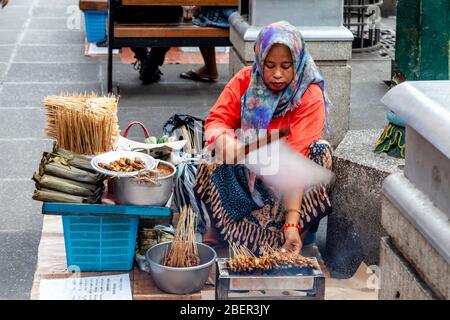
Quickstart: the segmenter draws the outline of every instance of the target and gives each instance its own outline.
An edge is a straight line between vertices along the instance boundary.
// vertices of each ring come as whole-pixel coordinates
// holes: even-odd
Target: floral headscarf
[[[260,32],[257,38],[254,46],[255,58],[252,68],[250,85],[241,100],[241,126],[244,130],[252,128],[263,129],[267,129],[272,118],[282,116],[299,106],[302,96],[307,88],[312,83],[317,83],[322,90],[324,97],[326,116],[327,116],[326,127],[328,131],[328,117],[329,109],[331,104],[325,91],[324,84],[324,80],[307,49],[305,45],[303,37],[297,28],[285,21],[281,21],[269,25],[263,28]],[[263,70],[264,62],[270,49],[275,44],[282,44],[287,46],[290,50],[292,55],[294,72],[294,77],[290,84],[281,92],[274,92],[267,87],[263,79]]]

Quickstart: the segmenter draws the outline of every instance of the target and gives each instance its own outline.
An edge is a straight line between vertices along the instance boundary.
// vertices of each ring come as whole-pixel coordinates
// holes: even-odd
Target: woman
[[[231,79],[216,102],[205,122],[205,134],[209,144],[213,144],[217,153],[226,155],[227,150],[235,152],[242,144],[236,137],[232,130],[241,129],[247,132],[251,129],[264,129],[271,130],[285,128],[291,129],[286,141],[294,150],[331,170],[331,148],[327,142],[320,139],[327,122],[326,118],[330,104],[324,90],[324,82],[313,60],[308,52],[300,32],[293,26],[283,21],[269,25],[261,30],[255,44],[255,61],[253,66],[244,68]],[[195,190],[206,206],[214,226],[225,241],[244,245],[257,254],[261,246],[267,245],[300,252],[307,232],[317,232],[319,220],[331,212],[331,206],[326,186],[318,186],[306,193],[301,190],[293,190],[290,194],[282,196],[267,187],[243,166],[226,164],[218,166],[202,164],[199,168]]]

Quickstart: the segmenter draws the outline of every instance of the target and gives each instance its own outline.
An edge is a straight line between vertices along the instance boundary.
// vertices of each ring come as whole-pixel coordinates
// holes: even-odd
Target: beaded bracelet
[[[290,227],[294,227],[298,229],[299,233],[300,232],[301,228],[299,224],[297,222],[296,224],[290,223],[286,223],[283,225],[283,229],[286,229]]]

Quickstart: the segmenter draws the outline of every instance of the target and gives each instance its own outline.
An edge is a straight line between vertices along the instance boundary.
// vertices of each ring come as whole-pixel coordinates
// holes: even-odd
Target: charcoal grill
[[[315,270],[310,268],[279,270],[268,273],[243,273],[237,274],[231,273],[227,266],[228,258],[218,258],[216,264],[216,300],[243,299],[281,299],[310,300],[323,300],[325,291],[325,279],[324,274],[321,269]],[[309,257],[312,259],[317,262],[317,257]]]

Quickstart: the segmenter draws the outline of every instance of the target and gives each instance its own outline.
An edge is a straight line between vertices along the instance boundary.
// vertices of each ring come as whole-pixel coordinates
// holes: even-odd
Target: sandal
[[[217,79],[210,78],[205,76],[201,76],[191,69],[192,70],[190,70],[186,72],[182,72],[180,75],[181,78],[187,79],[195,81],[206,82],[213,82]]]

